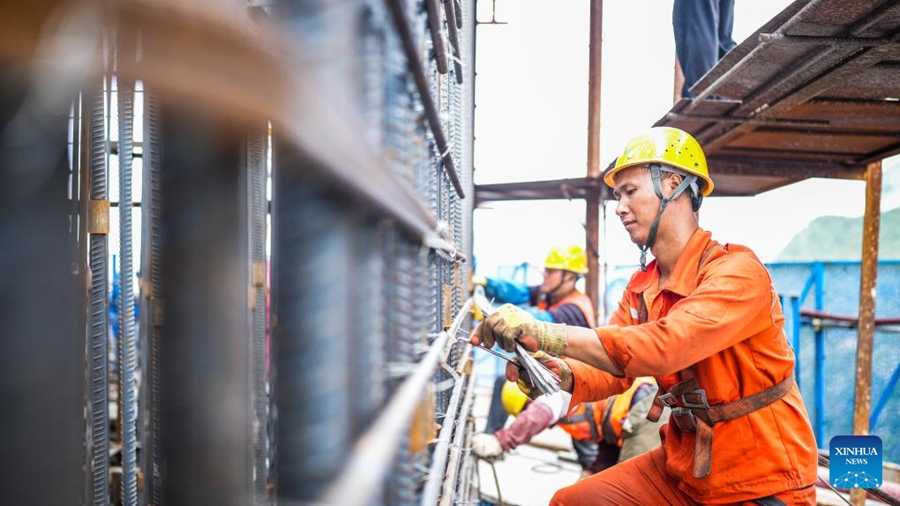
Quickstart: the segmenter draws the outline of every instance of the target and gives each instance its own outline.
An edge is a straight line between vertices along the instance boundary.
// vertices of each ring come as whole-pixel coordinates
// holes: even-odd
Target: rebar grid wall
[[[464,344],[441,336],[468,295],[472,202],[472,148],[474,8],[468,0],[431,0],[430,11],[422,0],[278,2],[134,2],[85,6],[79,2],[47,0],[28,8],[0,8],[0,25],[21,50],[0,47],[2,232],[15,239],[0,255],[3,291],[2,392],[15,416],[3,418],[3,443],[11,464],[0,481],[0,496],[17,504],[232,505],[295,504],[323,499],[342,504],[422,504],[426,482],[443,481],[443,469],[455,479],[438,487],[443,503],[472,490],[472,460],[434,450],[438,435],[461,448],[471,433],[471,387]],[[396,440],[400,443],[381,450],[376,485],[349,503],[334,497],[333,486],[355,478],[347,463],[373,441]],[[439,358],[410,411],[391,410],[423,364],[425,354]],[[118,318],[110,319],[110,284],[115,270],[121,282]],[[83,72],[72,72],[74,58],[82,57]],[[55,486],[40,486],[49,472]],[[442,74],[437,60],[450,62]]]

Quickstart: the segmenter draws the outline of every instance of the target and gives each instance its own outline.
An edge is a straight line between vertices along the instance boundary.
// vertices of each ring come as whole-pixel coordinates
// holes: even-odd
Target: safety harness
[[[650,380],[645,378],[635,379],[635,385],[621,394],[610,397],[605,404],[591,402],[579,404],[574,411],[559,422],[559,426],[576,439],[596,441],[602,440],[611,445],[621,447],[624,437],[622,425],[632,406],[641,400],[656,392],[656,384]]]
[[[675,200],[687,189],[693,185],[697,188],[696,183],[699,178],[695,175],[678,170],[668,170],[665,172],[672,172],[682,176],[682,181],[670,197],[666,198],[662,191],[661,181],[662,165],[657,163],[649,164],[654,191],[656,195],[660,200],[660,209],[651,226],[647,242],[643,245],[638,246],[641,252],[640,259],[640,264],[642,271],[646,271],[646,259],[647,253],[655,242],[656,237],[661,216],[669,203]],[[699,209],[702,202],[702,196],[698,190],[691,193],[692,203],[692,207],[695,212]]]
[[[671,417],[680,430],[687,433],[696,433],[693,474],[693,478],[705,478],[709,475],[711,468],[713,436],[712,425],[745,416],[773,403],[788,393],[794,385],[794,377],[792,373],[780,382],[755,394],[733,401],[710,406],[705,391],[700,385],[695,375],[694,365],[678,372],[680,381],[667,390],[661,383],[656,397],[647,416],[650,421],[657,422],[666,407],[671,408]],[[638,319],[641,324],[648,323],[649,313],[642,292],[639,298]],[[701,256],[697,272],[715,248],[727,249],[714,242]]]
[[[583,403],[579,405],[578,412],[569,415],[563,420],[559,422],[560,427],[577,439],[583,440],[589,437],[591,441],[597,441],[600,437],[600,430],[598,426],[594,409],[594,403]]]

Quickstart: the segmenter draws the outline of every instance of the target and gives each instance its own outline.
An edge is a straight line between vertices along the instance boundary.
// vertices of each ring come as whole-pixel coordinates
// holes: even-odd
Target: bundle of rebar
[[[560,390],[560,384],[561,380],[559,376],[551,371],[523,347],[518,343],[516,343],[515,353],[517,358],[518,365],[525,369],[532,383],[533,387],[538,389],[544,394],[553,394]],[[474,291],[473,298],[477,307],[486,317],[491,315],[494,311],[494,307],[484,294],[482,287],[478,286]],[[481,348],[490,351],[494,351],[486,348]]]

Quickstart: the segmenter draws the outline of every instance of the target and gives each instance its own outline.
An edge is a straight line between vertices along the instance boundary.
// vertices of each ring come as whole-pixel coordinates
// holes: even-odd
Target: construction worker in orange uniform
[[[564,246],[554,246],[548,252],[544,262],[543,281],[541,285],[527,286],[495,278],[473,277],[472,284],[484,286],[486,296],[497,304],[508,303],[519,305],[538,319],[550,322],[589,328],[595,327],[595,320],[590,299],[576,287],[577,282],[587,271],[587,258],[584,251],[580,246],[573,244]],[[491,434],[504,427],[508,416],[501,403],[501,390],[506,380],[502,375],[495,382],[486,425],[484,431]],[[572,440],[581,462],[591,463],[596,455],[596,445]]]
[[[554,426],[558,426],[570,435],[575,441],[596,443],[597,451],[589,462],[578,459],[583,469],[582,477],[592,475],[613,465],[650,450],[660,444],[659,428],[663,421],[652,422],[645,419],[658,388],[652,378],[640,378],[625,392],[601,401],[578,404],[570,413],[568,409],[572,394],[562,391],[549,395],[542,395],[531,401],[516,383],[506,381],[502,390],[503,406],[509,414],[517,418],[512,424],[491,434],[483,433],[475,435],[472,440],[472,451],[481,458],[494,459],[522,444],[526,444],[539,433]]]
[[[535,286],[525,286],[495,278],[473,277],[473,284],[484,286],[486,297],[497,303],[509,303],[522,306],[537,318],[546,321],[589,327],[594,327],[593,307],[589,298],[576,288],[577,281],[587,272],[587,258],[584,251],[580,246],[573,244],[565,246],[555,246],[550,249],[545,259],[542,284]]]
[[[817,447],[805,407],[793,377],[795,359],[783,329],[784,317],[769,272],[747,247],[718,243],[697,224],[695,212],[713,187],[703,151],[694,137],[676,128],[658,127],[632,139],[603,178],[618,200],[616,212],[633,242],[640,247],[642,268],[633,275],[609,324],[592,330],[538,321],[515,306],[502,306],[473,331],[472,343],[512,349],[517,341],[530,351],[545,350],[544,363],[561,375],[562,388],[573,393],[572,405],[602,399],[625,390],[637,376],[654,376],[661,388],[649,416],[653,420],[665,409],[672,410],[660,447],[558,491],[551,504],[572,505],[815,504]],[[507,366],[507,379],[519,380],[520,368]],[[646,264],[648,250],[656,259]]]

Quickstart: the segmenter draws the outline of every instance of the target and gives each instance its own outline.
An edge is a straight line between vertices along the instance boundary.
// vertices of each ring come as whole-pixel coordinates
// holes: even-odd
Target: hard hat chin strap
[[[682,181],[669,198],[665,197],[662,191],[661,178],[661,174],[662,170],[660,164],[651,164],[649,167],[651,173],[651,177],[655,193],[660,200],[660,209],[651,226],[647,241],[644,245],[638,245],[641,252],[640,259],[640,263],[642,271],[646,271],[646,257],[647,253],[654,244],[656,239],[660,219],[669,202],[676,200],[684,191],[697,181],[697,176],[692,174],[684,175]]]

